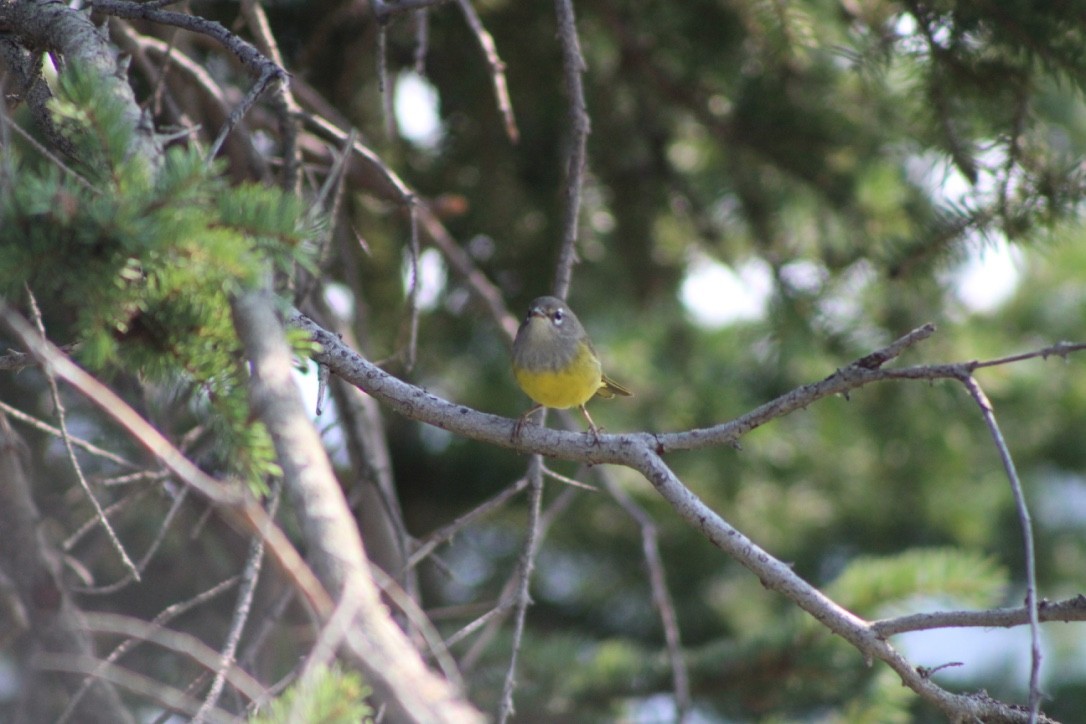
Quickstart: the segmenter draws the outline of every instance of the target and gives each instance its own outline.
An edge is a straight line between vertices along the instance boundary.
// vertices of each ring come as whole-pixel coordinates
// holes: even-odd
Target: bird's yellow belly
[[[537,403],[550,408],[562,409],[584,405],[599,389],[602,382],[601,367],[599,361],[591,352],[587,345],[583,345],[579,352],[564,370],[554,370],[532,371],[522,367],[514,369],[514,374],[520,386],[529,397]]]

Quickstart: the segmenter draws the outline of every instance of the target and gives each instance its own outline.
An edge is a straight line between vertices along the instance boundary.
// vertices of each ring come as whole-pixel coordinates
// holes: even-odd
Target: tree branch
[[[0,26],[8,27],[15,40],[27,48],[56,50],[68,63],[79,65],[102,79],[109,94],[123,101],[123,113],[125,121],[135,132],[131,137],[131,153],[157,169],[162,159],[162,148],[150,124],[141,112],[124,74],[118,71],[120,67],[116,49],[108,43],[107,38],[91,22],[88,14],[71,8],[67,4],[44,0],[27,0],[22,2],[0,2]],[[51,97],[44,92],[27,97],[30,102],[42,105]],[[51,115],[43,105],[34,110],[39,117]]]
[[[563,212],[561,241],[552,292],[557,298],[566,299],[571,281],[573,266],[576,260],[576,244],[578,236],[579,216],[587,153],[587,137],[591,128],[585,101],[582,77],[586,67],[581,51],[575,21],[572,0],[556,0],[555,4],[558,27],[558,36],[562,52],[564,78],[570,105],[568,113],[569,129],[569,148],[564,193],[565,206]]]
[[[1041,695],[1039,681],[1042,656],[1038,612],[1035,547],[1032,524],[1021,483],[1011,455],[994,414],[992,405],[974,377],[971,375],[961,380],[980,409],[997,449],[1006,474],[1010,483],[1023,539],[1023,549],[1026,578],[1026,607],[1029,613],[1029,622],[1031,637],[1031,659],[1029,691],[1030,723],[1035,721],[1040,708]]]
[[[286,492],[299,516],[317,575],[338,602],[349,597],[357,608],[357,633],[349,639],[365,675],[397,721],[442,722],[478,722],[482,718],[454,692],[447,682],[428,671],[415,649],[391,619],[372,581],[361,538],[316,431],[307,417],[298,390],[293,381],[290,351],[269,295],[251,291],[235,300],[232,306],[236,326],[252,368],[251,392],[252,408],[271,435],[284,476]]]
[[[802,386],[732,422],[712,428],[665,435],[644,433],[593,436],[538,427],[525,428],[516,448],[563,459],[624,465],[642,473],[682,518],[738,562],[753,572],[767,587],[784,594],[833,632],[843,637],[866,656],[886,662],[910,688],[951,717],[993,718],[1000,721],[1027,722],[1030,714],[988,697],[952,694],[931,682],[889,645],[873,625],[842,608],[794,573],[791,567],[768,554],[703,503],[693,492],[686,488],[659,456],[667,447],[685,449],[731,443],[753,428],[833,394],[842,394],[874,382],[895,379],[956,379],[990,363],[978,362],[885,369],[883,364],[935,331],[927,324],[817,383]],[[313,357],[336,373],[404,415],[468,437],[504,447],[513,447],[509,434],[514,421],[451,403],[395,378],[371,364],[296,311],[289,316],[290,323],[308,332],[322,348]],[[1014,359],[1041,357],[1082,347],[1063,344]]]
[[[886,637],[903,633],[941,628],[970,627],[988,628],[1027,625],[1030,621],[1030,610],[1024,607],[977,611],[951,611],[914,614],[871,622],[871,627],[879,636]],[[1057,622],[1086,621],[1086,596],[1080,594],[1072,598],[1056,602],[1038,601],[1038,619],[1042,622]]]
[[[30,483],[19,460],[21,443],[4,415],[0,413],[0,530],[4,530],[4,545],[0,547],[0,570],[11,583],[29,620],[29,633],[33,651],[39,655],[53,655],[60,658],[93,656],[93,646],[80,612],[73,603],[59,576],[59,554],[46,543],[38,511],[30,493]],[[99,679],[82,691],[79,679],[63,676],[48,676],[42,669],[30,668],[22,696],[20,720],[29,722],[54,721],[68,702],[59,700],[57,692],[65,692],[69,701],[80,698],[74,710],[79,721],[91,724],[127,723],[133,721],[113,686]]]

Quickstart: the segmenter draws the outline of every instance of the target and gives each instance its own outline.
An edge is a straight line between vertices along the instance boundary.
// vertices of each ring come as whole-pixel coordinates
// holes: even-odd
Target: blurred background
[[[929,321],[939,330],[893,364],[907,365],[995,358],[1086,338],[1086,245],[1082,226],[1086,25],[1076,4],[721,0],[672,3],[585,0],[575,4],[591,127],[576,266],[569,301],[590,332],[608,373],[636,393],[634,398],[593,402],[591,415],[609,431],[676,431],[722,423],[837,369]],[[820,402],[744,436],[740,447],[671,454],[666,459],[685,483],[730,523],[858,615],[870,618],[933,610],[1022,605],[1024,591],[1022,535],[1001,463],[976,406],[956,382],[892,382]],[[503,61],[519,139],[510,139],[479,40],[458,2],[399,17],[386,28],[387,105],[378,88],[378,28],[365,2],[268,2],[270,24],[305,106],[352,127],[419,196],[518,319],[532,298],[550,292],[561,235],[569,111],[552,4],[483,0],[472,5]],[[883,665],[873,667],[689,528],[639,475],[615,468],[616,481],[653,519],[691,677],[694,721],[942,721]],[[544,505],[560,504],[541,544],[519,666],[517,708],[522,721],[670,721],[676,716],[662,629],[649,589],[639,527],[610,496],[547,482]],[[364,176],[347,186],[315,297],[324,317],[352,330],[362,353],[438,396],[512,418],[530,405],[509,373],[508,335],[441,250],[425,242],[418,263],[420,319],[416,365],[399,362],[411,275],[408,217]],[[1024,484],[1035,528],[1040,596],[1056,601],[1086,588],[1086,373],[1074,355],[979,370]],[[378,411],[396,497],[408,534],[420,539],[507,488],[525,474],[526,457]],[[525,541],[526,497],[519,495],[460,533],[418,568],[420,602],[444,634],[456,631],[499,601]],[[1028,679],[1029,633],[1020,630],[938,630],[893,639],[917,666],[962,662],[935,675],[940,685],[1023,703]],[[194,503],[148,573],[153,595],[119,594],[89,605],[152,613],[238,569],[247,543],[214,522],[190,536],[203,511]],[[1047,624],[1043,676],[1046,713],[1069,722],[1086,709],[1086,640],[1078,624]],[[474,703],[494,712],[509,656],[510,624],[453,646]],[[359,505],[365,474],[352,461],[337,398],[318,420],[348,495]],[[87,514],[64,471],[38,502],[54,525],[67,530]],[[207,42],[182,35],[173,42],[204,62],[226,87],[246,88],[244,75]],[[229,619],[228,599],[184,624],[212,640]],[[33,408],[42,388],[5,377],[3,398]],[[117,566],[104,543],[79,555],[106,580]],[[192,2],[192,11],[232,25],[235,5]],[[56,449],[27,431],[42,465],[65,469]],[[128,536],[153,535],[154,515],[119,522]],[[268,673],[293,666],[287,645],[263,655]],[[594,484],[596,471],[548,460],[558,473]],[[305,617],[288,609],[275,635],[286,642]],[[319,185],[328,168],[309,158],[304,182]],[[240,179],[256,175],[234,159],[229,172]],[[151,83],[135,72],[138,96]],[[311,397],[316,377],[299,376]]]

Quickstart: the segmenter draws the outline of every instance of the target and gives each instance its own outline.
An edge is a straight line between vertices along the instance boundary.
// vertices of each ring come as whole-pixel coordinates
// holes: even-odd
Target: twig
[[[585,490],[594,492],[598,492],[598,488],[575,479],[561,474],[544,466],[543,473],[548,477],[567,485]]]
[[[209,690],[200,708],[194,717],[193,722],[199,723],[204,721],[212,709],[216,707],[227,678],[227,672],[236,665],[236,654],[239,641],[252,609],[253,598],[262,568],[264,556],[264,539],[260,536],[252,536],[247,561],[241,576],[239,589],[231,623],[217,664],[214,669],[215,675]],[[281,478],[277,478],[271,488],[268,509],[269,520],[274,520],[280,502],[283,484]]]
[[[318,675],[335,656],[337,651],[348,635],[349,630],[357,619],[362,603],[361,598],[349,589],[344,589],[333,613],[324,623],[296,679],[303,685]],[[298,697],[293,703],[285,721],[290,722],[303,722],[300,707],[304,702]]]
[[[960,379],[980,409],[998,452],[1006,474],[1010,483],[1023,539],[1023,548],[1027,588],[1026,595],[1026,607],[1028,611],[1031,636],[1031,661],[1029,687],[1030,724],[1036,722],[1040,707],[1041,695],[1039,684],[1040,668],[1042,658],[1038,610],[1035,550],[1032,524],[1021,483],[1011,455],[1001,432],[990,401],[972,375]]]
[[[382,24],[387,24],[398,14],[420,10],[444,4],[452,0],[396,0],[392,3],[385,0],[374,0],[372,3],[377,21]]]
[[[1003,222],[1007,235],[1011,235],[1012,222],[1009,212],[1010,205],[1009,192],[1012,178],[1015,178],[1014,169],[1021,162],[1022,146],[1022,140],[1025,133],[1025,126],[1029,117],[1030,97],[1027,83],[1019,81],[1015,86],[1015,98],[1012,128],[1006,143],[1007,150],[998,187],[998,202],[999,214]]]
[[[554,296],[564,299],[568,294],[576,253],[581,195],[586,163],[587,141],[590,125],[585,102],[582,75],[586,68],[580,47],[575,21],[572,0],[556,0],[556,13],[558,25],[558,35],[562,53],[564,77],[570,105],[568,114],[569,126],[569,152],[564,190],[564,206],[562,224],[562,237],[553,288]]]
[[[941,628],[968,627],[979,627],[983,628],[1002,627],[1007,628],[1030,623],[1030,608],[1024,607],[985,610],[981,611],[949,611],[914,614],[872,622],[871,627],[879,636],[886,637],[903,633]],[[1086,621],[1086,596],[1081,594],[1076,597],[1056,602],[1048,602],[1042,599],[1038,603],[1038,617],[1041,622],[1056,621],[1063,622]]]
[[[991,360],[968,363],[968,369],[971,371],[988,367],[999,366],[1032,359],[1047,359],[1052,356],[1056,356],[1066,359],[1070,353],[1086,350],[1086,344],[1081,343],[1060,342],[1034,351],[997,358]]]
[[[529,515],[527,523],[527,534],[518,567],[514,625],[512,636],[510,659],[503,686],[498,716],[499,723],[504,724],[514,713],[513,693],[516,685],[516,668],[525,625],[527,609],[531,602],[529,589],[539,538],[540,515],[543,489],[542,458],[537,455],[532,457],[527,473],[529,485]]]
[[[657,530],[654,520],[620,485],[608,468],[597,467],[596,472],[607,491],[638,526],[641,534],[643,554],[649,574],[649,580],[653,601],[659,615],[664,633],[672,677],[678,721],[683,721],[691,709],[691,697],[689,675],[683,654],[676,611],[666,580],[663,563],[659,550]]]
[[[18,124],[4,116],[5,120],[5,126],[12,129],[40,154],[81,185],[96,195],[103,193],[83,176],[68,166],[64,162]]]
[[[117,454],[99,447],[78,437],[69,434],[68,438],[73,444],[92,454],[129,469],[139,470],[140,466]],[[51,426],[11,406],[0,400],[0,410],[15,419],[25,423],[38,430],[57,437],[63,437],[61,430]]]
[[[376,36],[376,45],[377,85],[382,101],[382,112],[386,139],[391,142],[397,138],[397,126],[394,112],[392,95],[395,90],[390,86],[387,56],[387,25],[379,24]]]
[[[180,511],[190,489],[185,485],[175,498],[167,514],[158,529],[154,539],[136,567],[139,572],[143,572],[163,542],[175,518]],[[112,584],[87,588],[73,587],[73,591],[88,595],[106,595],[114,593],[122,589],[134,581],[139,581],[138,576],[134,576],[130,573]]]
[[[420,631],[428,652],[438,664],[442,672],[457,690],[465,690],[464,682],[440,635],[418,603],[391,577],[377,567],[373,569],[375,582],[381,590],[403,613],[415,628]]]
[[[417,352],[417,343],[420,311],[418,301],[420,289],[419,268],[420,247],[419,241],[418,206],[417,198],[411,196],[408,207],[410,223],[409,246],[409,265],[410,281],[407,297],[407,336],[406,347],[403,351],[403,358],[405,370],[409,372],[414,368]]]
[[[220,657],[216,651],[191,634],[175,631],[156,623],[148,623],[136,618],[115,614],[95,612],[86,614],[88,628],[94,632],[122,636],[128,639],[151,643],[189,658],[209,670],[214,670],[221,665]],[[264,687],[252,676],[233,664],[225,668],[224,674],[238,692],[248,699],[255,700],[263,695]]]
[[[182,113],[179,106],[170,95],[166,94],[166,81],[170,70],[173,64],[177,38],[179,33],[175,27],[168,34],[167,47],[163,62],[154,79],[149,101],[145,101],[146,105],[150,106],[156,114],[161,111],[162,99],[166,98],[168,103],[178,112],[176,117],[180,117]],[[116,19],[117,24],[128,24]]]
[[[207,682],[211,677],[211,673],[206,670],[201,670],[189,683],[183,691],[183,696],[195,698],[197,692],[204,688]],[[152,724],[169,724],[174,717],[174,712],[165,707],[162,712],[149,723]]]
[[[466,283],[470,291],[480,300],[492,319],[510,341],[514,338],[519,323],[516,317],[510,313],[506,307],[503,292],[478,267],[467,252],[463,249],[429,209],[422,207],[419,212],[422,228],[433,245],[440,250],[451,267]]]
[[[60,549],[66,553],[70,553],[75,546],[91,531],[98,525],[97,516],[91,516],[60,544]],[[130,494],[113,503],[105,509],[107,516],[112,516],[122,511],[141,499],[151,492],[151,488],[145,487]]]
[[[127,474],[107,477],[96,479],[97,484],[103,487],[114,487],[131,485],[143,482],[161,482],[169,478],[169,473],[164,471],[148,470]]]
[[[258,616],[253,633],[245,646],[242,654],[238,657],[239,665],[248,670],[252,668],[269,636],[273,633],[295,596],[294,590],[288,588],[281,593],[262,615]],[[286,688],[296,678],[293,672],[279,682],[268,687],[264,696],[250,703],[250,711],[258,711]]]
[[[502,589],[496,609],[482,618],[486,620],[486,627],[467,653],[461,659],[461,666],[466,670],[473,669],[504,621],[505,614],[517,604],[516,592],[521,583],[519,566]],[[568,506],[574,498],[575,488],[566,488],[551,502],[539,517],[538,530],[536,537],[537,550],[545,538],[552,523]],[[446,641],[449,646],[463,637],[458,634]],[[460,633],[477,628],[474,624],[470,624]]]
[[[414,65],[416,74],[424,77],[426,69],[426,58],[429,46],[429,13],[427,9],[419,9],[412,14],[415,22],[415,44]]]
[[[475,36],[484,54],[491,76],[498,108],[504,120],[505,130],[508,137],[515,145],[519,139],[519,133],[512,106],[505,74],[505,64],[498,54],[496,44],[492,36],[486,29],[470,1],[471,0],[456,0],[465,19]]]
[[[452,268],[465,280],[470,291],[481,301],[493,320],[511,340],[516,333],[518,322],[507,310],[501,290],[482,273],[467,254],[457,243],[434,213],[425,204],[418,204],[420,230],[430,242],[442,252]],[[356,140],[352,146],[356,155],[373,169],[384,183],[381,189],[372,189],[395,202],[406,205],[415,194],[402,178],[383,161],[379,155],[360,140]],[[303,119],[320,133],[342,144],[348,137],[348,133],[323,117],[315,114],[305,114]]]
[[[323,210],[330,222],[325,230],[316,241],[317,248],[313,256],[316,269],[324,269],[327,263],[328,253],[335,230],[335,223],[346,187],[346,172],[347,160],[351,154],[353,145],[357,137],[356,129],[352,128],[339,152],[335,154],[325,180],[312,204],[312,208]],[[300,305],[309,298],[319,281],[319,275],[306,275],[304,279],[298,283],[294,294],[295,304]],[[319,393],[317,403],[317,414],[319,415],[324,395]]]
[[[38,669],[47,670],[95,677],[131,691],[159,704],[167,709],[188,714],[194,713],[199,705],[199,701],[162,682],[147,676],[89,656],[74,654],[53,654],[39,653],[32,658],[32,665]],[[209,715],[208,720],[214,724],[231,724],[235,719],[224,711],[216,709]]]
[[[173,604],[162,611],[152,619],[151,626],[163,627],[176,617],[220,595],[237,583],[238,575],[225,580],[187,600]],[[96,679],[96,675],[92,674],[86,678],[78,691],[72,696],[65,710],[58,718],[54,724],[66,724],[74,713],[79,702]],[[130,637],[114,648],[103,662],[112,663],[118,660],[129,651],[145,641],[141,637]]]
[[[268,68],[260,75],[240,102],[234,108],[207,152],[207,161],[209,165],[216,158],[221,147],[230,133],[239,123],[271,83],[277,81],[282,81],[285,77],[285,72],[278,68]]]
[[[140,575],[109,521],[100,503],[91,489],[76,455],[73,443],[68,434],[65,409],[54,374],[49,368],[43,368],[50,390],[60,432],[71,465],[84,492],[94,508],[96,517],[109,538],[111,544],[132,577],[139,582]],[[28,286],[26,288],[33,321],[42,340],[47,339],[40,310],[33,294]]]
[[[284,81],[278,84],[278,92],[272,96],[272,105],[278,117],[282,137],[283,176],[282,185],[283,190],[298,192],[299,188],[301,159],[297,141],[300,128],[300,107],[294,97],[289,84]],[[262,50],[277,67],[285,67],[280,51],[262,4],[257,0],[241,0],[241,11]]]
[[[492,608],[448,637],[443,643],[446,648],[450,648],[485,625],[490,624],[514,607],[515,601],[514,597],[503,595],[499,602]],[[471,668],[471,657],[465,657],[469,662],[466,668]],[[515,579],[509,582],[515,583]]]
[[[420,543],[408,560],[405,568],[411,568],[415,566],[431,554],[434,549],[453,538],[458,532],[505,504],[508,500],[528,487],[528,477],[523,477],[494,496],[468,512],[430,534],[425,540]]]
[[[240,121],[271,82],[277,80],[285,80],[287,75],[283,68],[266,57],[254,46],[230,31],[219,23],[205,18],[172,11],[161,10],[149,5],[118,0],[92,0],[92,7],[106,14],[131,19],[142,19],[173,26],[209,36],[231,51],[257,79],[243,99],[233,110],[209,150],[207,157],[209,162],[214,159],[226,137]]]

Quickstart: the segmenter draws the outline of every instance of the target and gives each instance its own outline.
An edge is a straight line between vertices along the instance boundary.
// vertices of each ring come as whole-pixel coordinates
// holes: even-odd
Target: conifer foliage
[[[625,0],[440,0],[169,2],[0,0],[0,721],[77,723],[158,720],[297,722],[647,721],[1074,722],[1086,708],[1086,507],[1086,224],[1086,25],[1076,2],[742,0],[648,3]],[[563,296],[589,331],[606,370],[635,396],[590,404],[604,431],[593,437],[558,410],[512,434],[528,402],[510,374],[508,347],[531,298]]]

